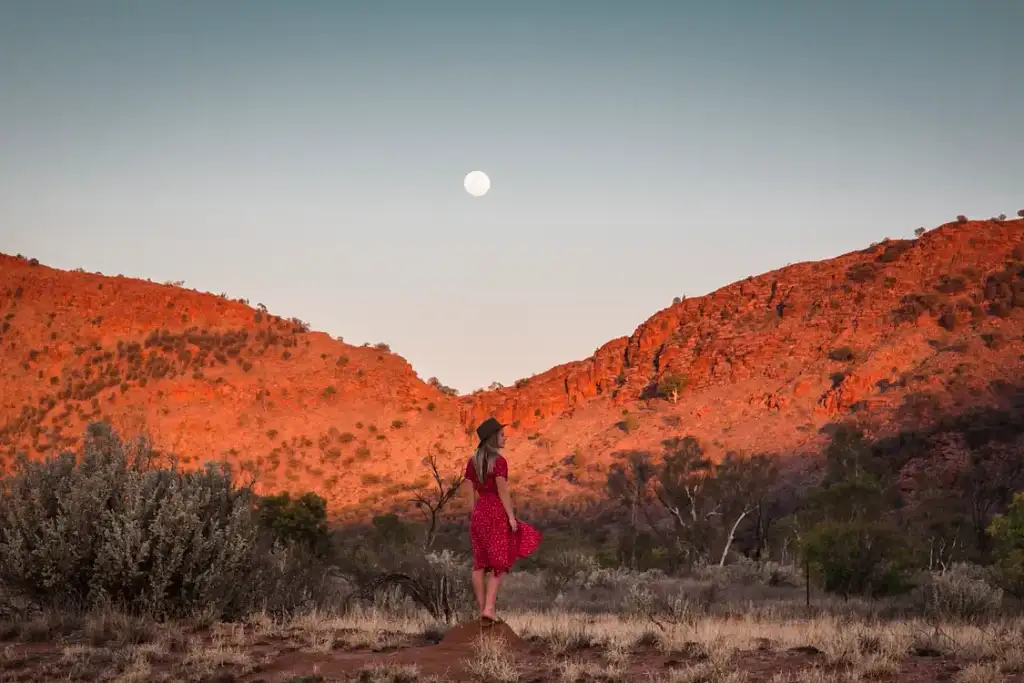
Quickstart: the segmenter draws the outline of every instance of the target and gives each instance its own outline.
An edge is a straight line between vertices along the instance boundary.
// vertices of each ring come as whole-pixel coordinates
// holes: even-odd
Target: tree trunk
[[[727,555],[733,541],[736,530],[741,522],[749,512],[748,508],[739,515],[730,530],[728,536],[724,545],[722,554],[719,563],[719,567],[723,567],[726,561]]]

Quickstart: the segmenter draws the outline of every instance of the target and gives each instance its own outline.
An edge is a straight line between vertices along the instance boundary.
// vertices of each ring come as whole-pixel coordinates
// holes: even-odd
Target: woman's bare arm
[[[499,476],[495,478],[498,494],[510,522],[514,522],[516,518],[514,512],[509,489],[507,478]]]

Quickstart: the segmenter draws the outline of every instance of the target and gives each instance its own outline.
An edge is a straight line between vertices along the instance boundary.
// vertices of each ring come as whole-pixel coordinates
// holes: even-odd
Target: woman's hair
[[[494,463],[500,455],[497,445],[497,433],[496,433],[483,442],[473,455],[472,460],[477,479],[480,484],[484,483],[488,474],[492,471]]]

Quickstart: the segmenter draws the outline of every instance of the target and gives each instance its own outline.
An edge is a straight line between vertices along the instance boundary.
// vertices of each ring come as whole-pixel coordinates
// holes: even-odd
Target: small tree
[[[650,488],[657,472],[651,463],[649,454],[642,451],[631,451],[623,454],[626,461],[614,463],[609,469],[606,482],[606,491],[611,499],[619,502],[629,510],[632,535],[630,546],[630,554],[631,566],[635,569],[637,565],[637,549],[639,534],[639,518],[641,513],[647,516],[647,507],[650,500]]]
[[[1015,596],[1024,598],[1024,492],[1019,492],[1014,495],[1012,503],[1004,514],[995,515],[987,528],[995,547],[995,570],[1004,589]]]
[[[680,393],[685,389],[689,382],[688,376],[670,372],[663,375],[660,379],[657,386],[657,394],[661,397],[668,398],[674,405],[677,401]]]
[[[746,457],[731,452],[716,466],[714,481],[715,495],[722,513],[723,535],[722,551],[719,561],[719,567],[724,565],[740,524],[762,504],[776,482],[778,477],[778,468],[774,459],[765,455]]]
[[[261,522],[279,541],[296,543],[321,556],[325,554],[329,545],[329,532],[327,524],[327,508],[325,499],[313,492],[308,492],[297,498],[292,499],[288,491],[280,494],[261,497],[257,505]]]
[[[436,377],[432,377],[428,379],[428,385],[436,389],[446,396],[456,396],[458,393],[456,389],[447,386],[441,383],[441,381]]]
[[[693,555],[701,560],[707,560],[710,549],[711,517],[720,514],[710,493],[714,472],[712,462],[707,458],[699,441],[693,436],[670,438],[663,442],[664,451],[663,460],[657,471],[656,485],[654,491],[656,498],[674,522],[678,541]]]
[[[464,479],[461,473],[454,475],[446,480],[440,475],[435,454],[430,454],[421,461],[429,468],[435,486],[429,491],[420,491],[416,492],[410,502],[421,510],[426,518],[427,528],[424,540],[424,547],[428,549],[433,547],[441,518],[445,508],[456,495]]]
[[[859,470],[818,491],[812,498],[810,513],[816,520],[802,538],[801,546],[804,556],[817,575],[821,577],[824,590],[847,597],[854,594],[886,595],[904,589],[910,559],[905,539],[888,516],[889,509],[884,491],[871,476]]]
[[[919,227],[914,231],[914,235],[917,237],[921,237],[926,231],[924,227]]]
[[[992,442],[970,451],[967,455],[967,462],[956,473],[954,492],[960,495],[974,531],[975,549],[979,556],[984,557],[989,552],[991,538],[988,532],[996,511],[1009,506],[1013,499],[1013,494],[1024,482],[1024,461],[1019,454],[1024,442],[1024,436],[1008,444]]]

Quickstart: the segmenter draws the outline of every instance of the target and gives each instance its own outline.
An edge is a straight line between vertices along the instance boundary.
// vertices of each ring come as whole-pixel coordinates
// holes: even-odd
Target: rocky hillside
[[[889,240],[831,260],[797,264],[738,282],[703,297],[680,301],[655,314],[628,336],[607,342],[588,359],[559,366],[507,388],[455,398],[421,380],[406,361],[383,347],[354,347],[240,301],[134,279],[55,270],[23,258],[0,255],[0,452],[7,462],[20,449],[37,457],[76,445],[88,420],[108,419],[126,436],[148,434],[160,448],[182,454],[189,464],[222,457],[255,473],[264,491],[317,489],[339,513],[357,513],[403,503],[409,487],[427,482],[421,457],[434,452],[446,473],[460,469],[474,424],[490,413],[512,424],[508,449],[520,499],[542,504],[597,496],[614,453],[632,449],[658,450],[661,439],[685,433],[699,437],[713,455],[729,451],[784,453],[816,451],[823,439],[822,426],[851,419],[874,435],[926,424],[944,414],[1011,401],[1024,369],[1024,220],[949,223],[912,240]]]

